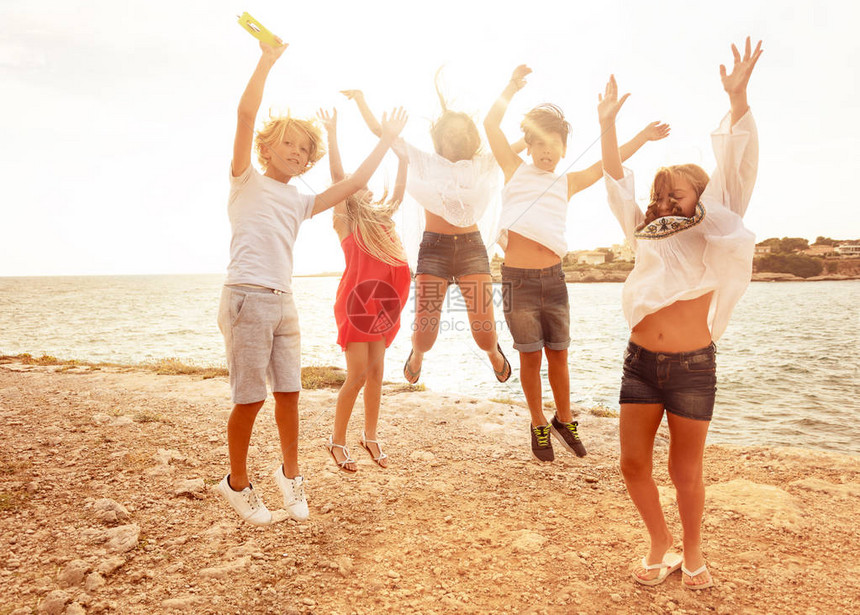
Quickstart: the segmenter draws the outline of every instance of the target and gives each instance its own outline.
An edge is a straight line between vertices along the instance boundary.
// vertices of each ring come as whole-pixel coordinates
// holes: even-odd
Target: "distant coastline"
[[[624,283],[630,271],[608,271],[594,268],[574,271],[565,271],[566,283]],[[805,278],[786,273],[762,272],[755,272],[751,278],[751,282],[805,282],[838,281],[860,280],[860,275],[846,275],[832,274],[822,275]],[[293,275],[294,278],[323,278],[340,277],[343,272],[325,272],[311,274]],[[493,274],[493,282],[498,283],[502,282],[500,274]]]

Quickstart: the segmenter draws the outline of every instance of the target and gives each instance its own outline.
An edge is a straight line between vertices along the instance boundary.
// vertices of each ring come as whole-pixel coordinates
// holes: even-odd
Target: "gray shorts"
[[[218,317],[218,325],[224,337],[233,404],[248,404],[265,400],[267,396],[266,378],[274,392],[295,392],[301,390],[300,332],[297,312],[292,293],[275,294],[271,289],[239,286],[225,286],[222,292]]]
[[[570,314],[568,293],[564,273],[560,264],[541,269],[529,269],[501,266],[502,288],[505,318],[514,341],[514,348],[521,352],[536,352],[545,347],[551,350],[566,350],[570,343]]]

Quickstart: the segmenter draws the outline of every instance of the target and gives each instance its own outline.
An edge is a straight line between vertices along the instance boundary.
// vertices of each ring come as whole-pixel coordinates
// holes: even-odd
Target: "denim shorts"
[[[461,276],[472,274],[490,274],[489,260],[486,248],[479,231],[463,234],[444,234],[429,232],[424,232],[419,251],[417,265],[415,274],[427,274],[442,278],[451,283],[456,283]]]
[[[620,404],[662,404],[667,412],[686,418],[708,421],[712,418],[716,388],[716,346],[712,343],[707,347],[692,351],[676,353],[657,353],[649,351],[630,341],[625,352],[620,398]]]
[[[301,390],[301,369],[300,336],[298,314],[291,292],[276,293],[266,288],[230,285],[223,288],[218,316],[218,325],[224,337],[232,401],[236,404],[251,404],[267,398],[267,378],[273,392],[295,392]]]
[[[503,264],[501,268],[502,278],[502,290],[505,319],[514,341],[514,348],[521,352],[536,352],[545,347],[551,350],[566,350],[570,343],[570,313],[568,291],[560,262],[553,266],[541,269],[531,269],[508,267]]]

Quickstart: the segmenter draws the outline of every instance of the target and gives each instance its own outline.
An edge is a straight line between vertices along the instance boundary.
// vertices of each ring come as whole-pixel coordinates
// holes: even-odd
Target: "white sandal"
[[[688,583],[682,580],[682,585],[687,588],[693,590],[697,590],[709,588],[714,585],[712,575],[709,574],[709,581],[705,583],[700,584]],[[706,564],[704,564],[698,569],[691,572],[683,565],[681,567],[682,572],[690,577],[691,581],[695,577],[705,572],[709,572]]]
[[[664,582],[669,575],[682,567],[682,557],[680,554],[668,552],[664,556],[662,561],[656,564],[647,564],[647,557],[643,557],[641,563],[642,567],[646,570],[659,570],[658,575],[652,579],[644,579],[639,577],[635,571],[631,573],[635,581],[646,586],[655,586]]]
[[[348,448],[344,445],[339,445],[334,443],[331,435],[328,443],[324,445],[327,449],[340,470],[349,473],[353,473],[357,472],[357,468],[353,469],[346,468],[346,464],[355,464],[356,462],[351,457]],[[340,448],[345,458],[342,462],[338,460],[333,451],[335,447]]]
[[[372,459],[375,463],[381,467],[387,467],[381,465],[380,461],[389,457],[382,451],[381,446],[378,441],[374,440],[370,440],[366,439],[366,435],[363,430],[361,439],[359,441],[360,446],[366,450],[370,455]],[[375,457],[373,452],[367,444],[376,444],[377,447],[380,453],[379,457]]]

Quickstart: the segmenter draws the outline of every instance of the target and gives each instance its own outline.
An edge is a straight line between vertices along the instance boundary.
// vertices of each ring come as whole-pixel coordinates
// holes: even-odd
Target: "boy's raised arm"
[[[622,162],[630,158],[647,142],[663,139],[669,135],[670,129],[668,124],[655,121],[650,123],[641,131],[629,141],[620,147],[619,153]],[[603,175],[603,161],[598,161],[586,169],[576,172],[568,173],[568,195],[569,199],[577,192],[589,187],[598,181]],[[604,128],[601,124],[601,133]]]
[[[349,100],[353,100],[357,105],[361,115],[371,132],[379,138],[382,133],[382,128],[379,122],[373,114],[369,107],[361,90],[351,89],[353,90],[342,90],[341,93],[345,95]]]
[[[261,103],[265,83],[270,70],[289,44],[282,44],[275,46],[260,42],[262,54],[241,98],[238,109],[237,126],[234,140],[233,155],[231,164],[232,174],[235,178],[242,175],[251,163],[251,153],[254,135],[254,127],[258,110]]]
[[[351,176],[335,184],[315,197],[312,216],[330,208],[339,202],[344,200],[366,184],[381,162],[388,149],[403,129],[408,118],[406,112],[401,108],[394,109],[389,117],[384,113],[382,119],[380,141],[371,153]]]
[[[511,79],[499,97],[489,111],[483,123],[490,147],[497,162],[504,172],[506,183],[523,161],[513,149],[503,132],[500,125],[512,97],[517,92],[526,84],[525,77],[533,71],[525,65],[519,65],[513,72]]]

